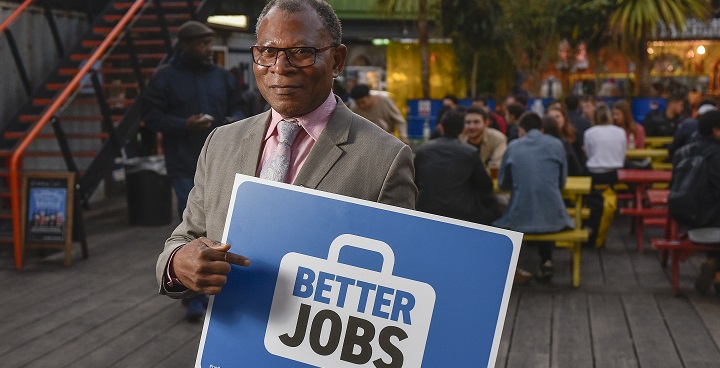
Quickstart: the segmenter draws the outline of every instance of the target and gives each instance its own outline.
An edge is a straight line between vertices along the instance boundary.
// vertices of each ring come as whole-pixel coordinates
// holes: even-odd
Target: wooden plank
[[[173,324],[173,326],[162,334],[157,335],[151,340],[144,344],[138,349],[134,351],[115,364],[116,367],[152,367],[166,359],[172,354],[175,347],[184,345],[191,342],[196,342],[197,344],[194,349],[196,357],[202,329],[202,324],[198,323],[194,324],[187,323]],[[192,365],[191,361],[187,365],[188,368]]]
[[[616,245],[607,244],[606,247],[600,255],[603,269],[603,273],[605,277],[605,282],[607,286],[620,286],[624,287],[637,285],[637,281],[628,254],[623,250],[617,249]]]
[[[603,251],[595,248],[584,247],[582,251],[581,284],[580,288],[594,287],[601,286],[605,284],[604,276],[601,261],[599,253]],[[608,237],[608,242],[612,241],[610,234]]]
[[[62,345],[46,354],[39,357],[26,367],[31,368],[49,368],[73,366],[76,361],[127,333],[149,316],[153,316],[163,312],[180,316],[184,312],[178,303],[167,298],[161,298],[156,295],[146,296],[138,303],[124,299],[116,303],[122,311],[115,310],[114,314],[104,322],[97,324],[92,322],[101,322],[101,316],[95,315],[83,319],[81,324],[85,329],[82,335],[67,341]],[[168,306],[172,302],[177,303],[176,311]]]
[[[553,304],[553,317],[551,367],[557,368],[591,366],[593,361],[587,299],[586,294],[572,293],[556,295]]]
[[[174,325],[187,323],[182,315],[161,311],[153,315],[145,316],[144,320],[113,340],[109,341],[93,351],[74,362],[72,366],[79,367],[109,367],[122,360],[140,349],[147,343],[153,340],[156,336],[166,334],[171,330]]]
[[[682,364],[673,341],[666,327],[664,317],[660,311],[653,295],[647,294],[638,294],[634,295],[623,295],[622,299],[626,312],[628,322],[639,362],[641,367],[670,368],[682,367]]]
[[[157,365],[152,368],[172,368],[193,367],[195,362],[200,341],[200,336],[198,335],[197,339],[188,341],[188,342],[176,349],[165,359],[157,364]]]
[[[531,292],[524,292],[520,297],[511,343],[511,349],[508,355],[507,368],[524,367],[546,368],[550,366],[550,344],[552,340],[552,333],[551,326],[553,298],[551,294]]]
[[[660,295],[655,297],[664,316],[669,330],[685,367],[720,367],[720,353],[709,332],[706,328],[701,317],[696,312],[692,304],[689,300],[682,298],[677,298],[670,295]]]
[[[717,348],[720,347],[720,303],[718,303],[716,298],[696,297],[690,297],[689,299],[703,322],[705,327],[711,336]]]
[[[101,292],[90,292],[87,296],[74,300],[73,304],[65,307],[13,330],[9,329],[10,333],[0,336],[0,359],[10,366],[20,366],[26,364],[36,356],[58,348],[58,346],[81,335],[89,328],[94,328],[97,324],[101,324],[126,307],[116,296],[121,295],[131,303],[136,303],[142,294],[134,293],[142,278],[149,279],[144,275],[135,274],[134,277],[122,279],[119,283],[113,284]],[[145,298],[153,294],[144,293]]]
[[[512,338],[514,324],[516,316],[519,297],[522,292],[515,287],[510,295],[510,299],[508,303],[508,308],[503,328],[503,332],[498,350],[495,367],[499,368],[505,366],[507,362],[507,357],[510,347],[511,338]]]
[[[620,296],[608,294],[597,294],[588,296],[589,311],[595,368],[623,368],[638,367],[638,362],[636,358],[631,335],[627,323]]]

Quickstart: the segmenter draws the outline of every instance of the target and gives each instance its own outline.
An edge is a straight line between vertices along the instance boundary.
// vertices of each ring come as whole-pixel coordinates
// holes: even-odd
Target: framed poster
[[[26,172],[23,179],[22,202],[22,239],[24,248],[36,248],[65,249],[65,258],[64,262],[67,267],[71,264],[71,255],[73,220],[74,188],[75,184],[74,173],[70,172]]]
[[[203,368],[264,367],[325,367],[340,368],[377,367],[494,367],[522,237],[520,233],[285,184],[237,174],[222,241],[233,245],[230,251],[249,257],[252,263],[247,268],[233,265],[221,293],[211,297],[195,366]]]

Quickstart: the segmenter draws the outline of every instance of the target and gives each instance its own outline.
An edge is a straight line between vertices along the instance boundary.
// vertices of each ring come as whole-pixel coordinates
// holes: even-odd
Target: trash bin
[[[123,162],[125,170],[125,177],[127,192],[127,203],[130,225],[149,226],[159,226],[171,224],[172,218],[172,196],[171,181],[167,174],[165,163],[163,156],[148,156],[128,159]]]

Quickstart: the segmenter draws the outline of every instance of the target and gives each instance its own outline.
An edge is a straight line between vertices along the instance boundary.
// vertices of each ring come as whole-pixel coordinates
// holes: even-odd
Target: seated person
[[[493,184],[481,161],[476,148],[459,140],[458,137],[464,126],[464,115],[460,112],[452,110],[443,115],[444,135],[423,144],[417,149],[415,159],[416,176],[415,181],[419,189],[418,201],[416,206],[417,210],[473,222],[488,224],[492,218],[493,208],[484,208],[483,203],[493,196]]]
[[[372,93],[367,85],[361,84],[354,86],[350,94],[355,103],[351,109],[355,113],[369,120],[382,128],[391,134],[395,134],[396,129],[399,139],[406,143],[408,142],[407,122],[391,98],[379,93]]]
[[[591,234],[587,244],[593,246],[603,246],[606,230],[599,234],[601,222],[604,216],[611,219],[612,213],[604,211],[604,203],[605,199],[602,194],[603,187],[595,187],[599,185],[612,185],[618,182],[617,170],[624,167],[627,145],[626,130],[613,124],[611,108],[605,104],[601,104],[596,108],[593,121],[593,126],[586,131],[584,137],[584,145],[587,158],[586,167],[592,179],[593,186],[596,190],[586,197],[586,202],[590,212],[590,216],[586,223],[591,230]]]
[[[565,150],[561,141],[540,131],[542,124],[540,116],[533,112],[528,112],[521,117],[519,124],[520,138],[513,141],[508,147],[503,157],[498,179],[499,188],[511,191],[510,202],[503,216],[492,224],[496,226],[526,233],[551,233],[574,227],[574,222],[568,213],[561,194],[567,175],[567,164]],[[540,269],[537,275],[538,279],[544,281],[550,280],[554,273],[552,258],[554,242],[525,242],[537,246],[540,257]]]
[[[679,166],[680,161],[690,156],[702,156],[705,178],[701,175],[691,180],[698,184],[693,184],[691,193],[696,193],[690,198],[682,198],[696,208],[692,211],[698,215],[698,222],[692,225],[686,224],[688,228],[688,238],[694,242],[704,244],[718,244],[718,251],[709,252],[707,260],[701,266],[701,272],[695,284],[696,290],[702,294],[706,293],[712,284],[715,283],[715,289],[720,295],[720,278],[716,277],[720,264],[720,111],[714,110],[702,114],[697,121],[698,135],[694,142],[683,147],[675,154],[673,162],[675,169]],[[682,170],[673,170],[673,181],[681,181]]]
[[[471,107],[465,111],[465,124],[463,134],[461,139],[474,146],[478,149],[480,157],[487,170],[499,168],[502,158],[507,146],[507,139],[503,133],[495,129],[489,127],[490,120],[489,115],[483,108]]]

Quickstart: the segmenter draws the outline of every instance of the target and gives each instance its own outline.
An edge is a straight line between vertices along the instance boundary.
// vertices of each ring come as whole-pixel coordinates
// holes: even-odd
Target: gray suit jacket
[[[412,153],[409,147],[371,122],[353,113],[337,98],[337,106],[324,130],[313,147],[296,179],[293,184],[337,194],[414,209],[417,191],[414,181],[414,171]],[[195,185],[190,193],[182,223],[173,231],[157,261],[156,274],[161,293],[176,298],[194,296],[195,292],[187,291],[182,293],[168,292],[163,282],[163,274],[170,255],[174,249],[195,239],[204,236],[213,240],[221,241],[234,179],[234,173],[256,176],[263,141],[269,120],[269,111],[237,122],[216,128],[207,139],[200,155],[195,176]]]

